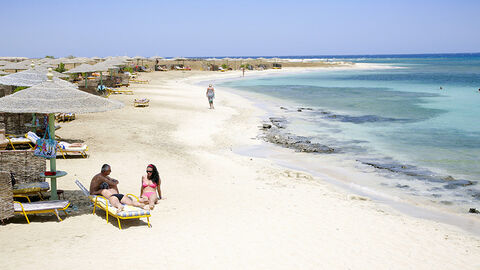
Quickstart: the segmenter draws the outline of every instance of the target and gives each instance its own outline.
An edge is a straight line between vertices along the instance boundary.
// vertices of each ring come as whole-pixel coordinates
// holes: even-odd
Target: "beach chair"
[[[149,99],[145,98],[141,98],[143,99],[134,99],[134,107],[148,107],[149,105]]]
[[[118,223],[119,229],[122,229],[120,219],[138,219],[146,217],[147,221],[148,227],[152,227],[149,222],[149,218],[151,215],[149,210],[145,210],[140,208],[128,205],[124,205],[124,211],[117,213],[117,208],[111,205],[108,200],[104,197],[100,195],[90,195],[89,191],[86,189],[80,181],[76,180],[75,182],[80,189],[84,194],[93,204],[93,210],[92,214],[94,214],[97,207],[105,211],[106,213],[106,220],[108,224],[109,216],[116,218]],[[125,195],[132,197],[138,201],[138,197],[132,194]]]
[[[30,182],[32,183],[17,184],[13,186],[13,197],[16,198],[26,198],[30,203],[30,196],[39,196],[40,200],[44,200],[44,198],[42,192],[47,192],[50,188],[49,183],[47,182]]]
[[[78,154],[82,155],[83,159],[87,157],[88,146],[86,144],[82,143],[70,143],[62,141],[60,141],[57,146],[57,150],[59,150],[65,160],[66,158],[65,154]]]
[[[12,147],[13,150],[16,150],[15,146],[28,146],[30,149],[34,147],[35,144],[32,144],[31,140],[27,138],[27,133],[26,135],[22,137],[16,136],[10,134],[6,134],[6,137],[9,142],[8,141],[8,145]]]
[[[127,94],[134,95],[133,90],[122,89],[112,88],[108,88],[107,86],[106,90],[108,94],[108,96],[112,94]]]
[[[57,147],[57,151],[61,151],[60,152],[65,160],[66,158],[66,154],[80,154],[84,159],[88,156],[86,152],[88,151],[88,147],[86,144],[82,143],[70,143],[62,141],[59,141]],[[41,138],[36,134],[32,132],[28,132],[26,136],[35,146],[37,140]]]
[[[60,113],[55,116],[56,120],[60,122],[61,121],[70,121],[75,119],[75,114],[73,113]]]
[[[76,116],[75,117],[75,113],[65,113],[64,116],[64,121],[70,121],[75,120]]]
[[[5,133],[5,129],[0,129],[0,150],[5,150],[9,144],[10,141],[7,138]]]
[[[59,121],[57,122],[64,121],[64,113],[59,113],[55,115],[55,120]]]
[[[146,80],[132,79],[131,78],[130,82],[141,84],[148,84],[149,82],[150,81]]]
[[[158,71],[168,71],[168,69],[166,65],[158,65],[160,66],[156,66],[155,70]]]
[[[70,202],[66,200],[60,200],[46,201],[32,202],[28,199],[29,203],[22,203],[14,200],[14,213],[24,215],[26,219],[28,224],[30,224],[30,222],[27,215],[29,214],[52,213],[54,213],[59,221],[62,221],[58,213],[59,210],[63,211],[67,215],[66,209],[70,206]]]

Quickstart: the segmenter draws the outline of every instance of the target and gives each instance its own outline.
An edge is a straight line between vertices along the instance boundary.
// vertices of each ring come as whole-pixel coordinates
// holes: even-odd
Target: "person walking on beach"
[[[119,193],[118,187],[119,181],[110,177],[111,169],[110,165],[104,164],[101,169],[101,172],[94,176],[91,181],[90,188],[90,195],[101,195],[107,199],[113,206],[117,208],[117,213],[122,211],[124,207],[123,204],[130,205],[147,209],[147,206],[143,203],[138,202],[131,199],[129,197]]]
[[[154,204],[158,203],[158,200],[162,198],[160,186],[161,182],[158,171],[155,165],[149,164],[146,169],[146,175],[142,176],[142,183],[141,187],[140,196],[143,200],[148,201],[150,211],[154,209]],[[157,195],[158,192],[158,197]]]
[[[209,84],[209,87],[207,88],[206,95],[208,99],[210,107],[210,109],[214,109],[213,100],[215,96],[214,88],[213,88],[212,84]]]

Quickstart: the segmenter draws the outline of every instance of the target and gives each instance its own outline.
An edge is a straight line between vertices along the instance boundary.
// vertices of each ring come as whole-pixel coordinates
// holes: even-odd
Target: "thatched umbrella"
[[[90,59],[82,57],[76,57],[78,58],[74,58],[70,59],[68,58],[62,62],[65,64],[73,64],[73,68],[75,68],[77,64],[81,64],[90,61]]]
[[[158,56],[153,56],[149,58],[151,60],[164,59],[164,57]]]
[[[65,73],[72,74],[77,73],[81,73],[94,72],[93,68],[92,70],[92,65],[84,63],[79,66],[75,68],[73,68],[67,71],[65,71]]]
[[[145,57],[141,56],[136,56],[132,58],[135,59],[138,66],[139,65],[139,61],[140,59],[143,67],[143,60],[146,59]]]
[[[15,70],[16,73],[19,70],[26,70],[30,68],[29,64],[22,62],[14,63],[12,62],[0,67],[0,69],[5,70]]]
[[[95,70],[95,72],[100,72],[100,84],[103,85],[103,74],[101,74],[105,71],[109,71],[107,70],[115,68],[113,67],[112,67],[104,62],[100,62],[92,66],[92,70]]]
[[[74,88],[64,86],[53,80],[53,75],[49,72],[48,80],[39,84],[7,96],[0,98],[0,111],[11,113],[39,113],[48,114],[50,134],[51,138],[55,138],[55,129],[54,124],[55,120],[54,113],[86,113],[103,112],[121,108],[125,105],[120,102],[96,96]],[[51,199],[58,199],[56,182],[56,178],[51,177]],[[50,159],[50,171],[56,171],[56,158]]]
[[[25,87],[30,87],[41,83],[47,80],[47,74],[48,70],[40,67],[34,68],[16,73],[13,73],[6,76],[0,78],[0,84],[5,85]],[[54,76],[53,80],[59,84],[67,87],[71,87],[76,88],[76,85],[58,78],[66,75],[54,71],[50,71]],[[34,128],[36,117],[33,113],[32,120],[32,129]]]
[[[184,66],[185,61],[189,59],[185,57],[176,57],[172,59],[175,61],[182,61],[182,65]]]
[[[38,67],[34,69],[30,69],[16,73],[9,74],[0,78],[0,84],[5,85],[19,86],[28,87],[38,84],[47,80],[47,74],[48,70]],[[61,77],[65,77],[65,74],[60,73],[53,71],[51,71],[54,76],[54,81],[55,81],[65,86],[74,87],[76,86],[64,80],[58,79]]]
[[[89,87],[88,86],[87,72],[88,73],[95,72],[92,65],[84,63],[77,67],[69,70],[67,71],[65,71],[65,73],[70,74],[83,73],[84,75],[85,84],[85,88]]]

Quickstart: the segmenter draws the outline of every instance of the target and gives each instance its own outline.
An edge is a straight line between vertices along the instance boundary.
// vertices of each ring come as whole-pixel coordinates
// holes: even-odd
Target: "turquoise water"
[[[447,55],[400,57],[395,56],[351,58],[347,60],[358,62],[381,63],[396,67],[372,70],[331,70],[279,76],[269,76],[225,82],[221,85],[249,93],[261,94],[266,101],[273,97],[277,105],[282,104],[288,109],[282,114],[288,122],[286,132],[309,137],[312,141],[334,147],[338,154],[345,155],[364,164],[374,165],[379,173],[389,176],[393,181],[377,184],[401,190],[407,194],[424,197],[446,205],[453,204],[480,207],[480,189],[477,182],[480,178],[480,127],[478,119],[480,115],[480,54],[468,55]],[[308,107],[314,109],[297,112],[297,107]]]

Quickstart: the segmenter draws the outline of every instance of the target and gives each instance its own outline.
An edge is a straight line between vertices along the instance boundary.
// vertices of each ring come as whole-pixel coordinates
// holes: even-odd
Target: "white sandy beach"
[[[161,269],[480,269],[480,237],[450,225],[409,216],[398,212],[387,206],[368,200],[362,200],[320,178],[281,167],[268,160],[234,154],[233,148],[257,145],[261,111],[245,98],[216,88],[215,110],[209,110],[204,87],[193,85],[195,81],[212,81],[242,74],[238,71],[222,73],[194,71],[190,72],[171,71],[141,74],[141,78],[150,80],[149,84],[132,85],[135,95],[117,95],[109,97],[126,103],[123,109],[106,113],[78,115],[75,121],[63,124],[57,134],[66,139],[81,139],[90,146],[88,159],[58,159],[57,168],[68,172],[67,176],[58,180],[58,188],[66,190],[66,198],[79,208],[59,223],[54,216],[31,217],[31,224],[27,224],[22,216],[17,216],[0,228],[0,269],[18,269],[34,267],[38,269],[136,269],[144,268]],[[142,176],[148,163],[154,163],[160,171],[163,198],[153,211],[150,229],[144,220],[121,221],[123,230],[119,230],[114,218],[107,224],[103,210],[92,215],[87,199],[82,196],[74,181],[78,178],[86,187],[105,162],[112,166],[112,177],[120,180],[119,191],[138,195]],[[150,98],[150,108],[133,108],[133,98]],[[247,72],[247,76],[301,70],[292,68],[278,71],[258,72]]]

